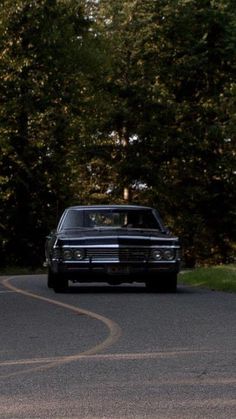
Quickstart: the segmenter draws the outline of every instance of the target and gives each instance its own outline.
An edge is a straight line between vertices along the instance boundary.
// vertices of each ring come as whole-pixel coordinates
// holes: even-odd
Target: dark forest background
[[[40,266],[44,259],[44,238],[55,225],[64,208],[73,204],[132,203],[158,207],[166,224],[183,240],[185,266],[209,263],[227,263],[234,259],[236,244],[236,186],[236,152],[235,145],[236,123],[236,17],[235,0],[53,0],[2,0],[0,8],[0,199],[0,252],[1,266]]]

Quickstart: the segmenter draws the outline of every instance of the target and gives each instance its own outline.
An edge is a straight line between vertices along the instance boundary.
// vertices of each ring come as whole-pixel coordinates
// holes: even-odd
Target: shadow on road
[[[118,285],[100,284],[86,284],[82,284],[70,285],[69,290],[68,288],[67,294],[88,294],[92,293],[99,294],[141,294],[145,293],[146,294],[167,295],[188,294],[192,294],[201,293],[206,290],[202,290],[179,285],[176,293],[160,292],[155,292],[148,290],[144,284],[137,284],[133,285],[125,284]]]

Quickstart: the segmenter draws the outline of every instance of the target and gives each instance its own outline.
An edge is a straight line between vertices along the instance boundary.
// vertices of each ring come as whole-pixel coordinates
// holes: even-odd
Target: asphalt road
[[[46,276],[22,276],[0,279],[0,418],[101,418],[105,419],[120,418],[167,418],[236,419],[236,295],[179,286],[177,294],[162,294],[148,293],[142,285],[112,287],[104,285],[76,285],[66,294],[57,294],[46,288]]]

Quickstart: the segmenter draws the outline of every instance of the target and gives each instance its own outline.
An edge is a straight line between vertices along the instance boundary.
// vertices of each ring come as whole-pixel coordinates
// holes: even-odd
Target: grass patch
[[[184,284],[189,285],[210,288],[208,289],[220,291],[236,292],[236,265],[220,265],[218,266],[197,268],[192,271],[187,271],[183,272],[180,276],[180,282]]]

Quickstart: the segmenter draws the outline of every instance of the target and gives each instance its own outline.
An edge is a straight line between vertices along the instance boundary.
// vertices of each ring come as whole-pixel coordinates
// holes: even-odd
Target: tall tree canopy
[[[235,196],[235,128],[232,123],[235,119],[235,72],[236,20],[233,2],[229,1],[151,1],[118,1],[114,3],[105,0],[101,0],[99,9],[102,32],[107,39],[112,55],[112,68],[107,86],[110,86],[113,116],[111,127],[120,135],[126,137],[126,157],[118,168],[122,179],[135,189],[132,198],[145,199],[160,207],[170,223],[192,249],[189,256],[195,259],[197,247],[199,257],[206,258],[227,252],[229,237],[235,237],[235,218],[232,213]],[[144,192],[140,192],[140,185],[146,185]]]
[[[2,263],[38,263],[44,235],[55,224],[57,213],[71,203],[123,202],[123,189],[129,190],[129,201],[157,206],[172,229],[183,238],[185,246],[185,260],[189,264],[199,261],[228,261],[233,254],[235,243],[235,112],[236,85],[235,81],[236,15],[233,0],[145,0],[79,0],[6,0],[2,3],[0,29],[0,76],[1,80],[0,137],[1,152],[0,159]]]
[[[83,79],[86,72],[84,60],[85,56],[85,39],[89,29],[88,20],[84,14],[83,2],[48,0],[29,0],[17,1],[5,0],[2,5],[0,34],[1,74],[1,125],[0,138],[2,151],[0,161],[1,166],[2,206],[2,222],[4,254],[13,256],[13,261],[20,262],[32,259],[32,252],[36,257],[38,249],[34,242],[42,236],[50,225],[50,220],[56,217],[56,208],[62,201],[64,206],[71,194],[69,178],[70,178],[69,162],[67,158],[70,148],[72,133],[73,114],[78,112],[81,101],[80,97],[84,87]]]

